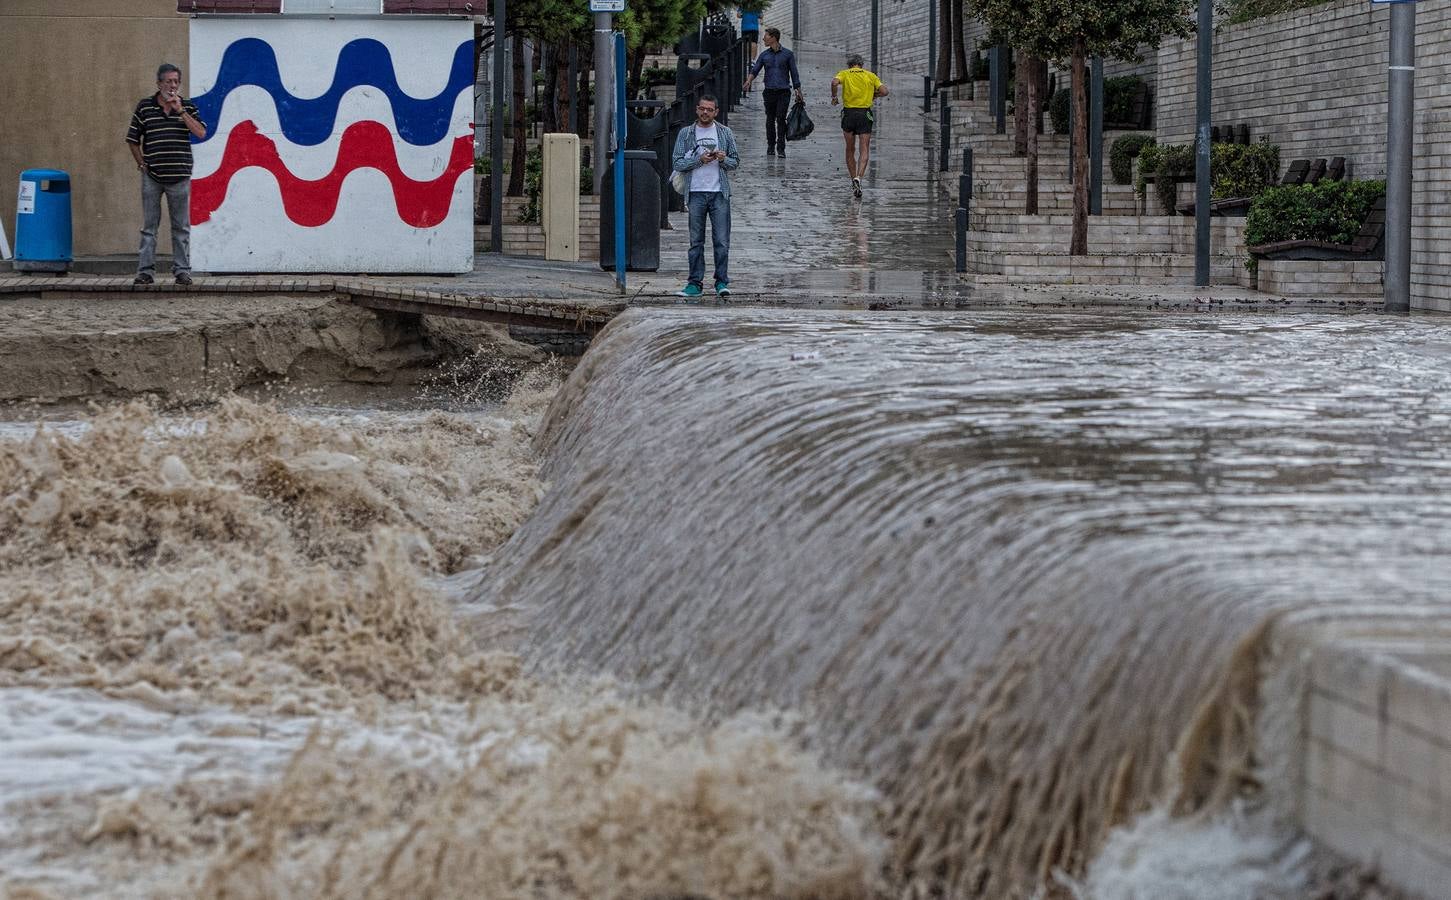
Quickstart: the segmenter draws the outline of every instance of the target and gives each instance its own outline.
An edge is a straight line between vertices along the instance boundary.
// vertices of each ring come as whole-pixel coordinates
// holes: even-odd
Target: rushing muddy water
[[[1312,875],[1302,840],[1245,814],[1267,761],[1251,757],[1263,630],[1287,610],[1378,602],[1446,604],[1451,352],[1440,324],[1365,318],[998,314],[963,316],[690,311],[627,315],[610,328],[565,382],[527,377],[502,405],[451,404],[453,411],[289,409],[232,398],[184,415],[132,404],[40,428],[0,427],[0,897],[163,897],[816,898],[1026,896],[1043,889],[1098,898],[1294,896]]]
[[[633,316],[618,320],[576,370],[552,412],[545,470],[551,491],[496,563],[490,597],[534,610],[530,652],[543,669],[604,669],[649,692],[718,716],[765,705],[800,711],[827,760],[883,788],[891,808],[892,878],[931,896],[1020,896],[1084,868],[1111,829],[1159,801],[1180,810],[1216,808],[1255,785],[1250,749],[1259,636],[1279,612],[1311,606],[1379,601],[1445,605],[1451,583],[1451,466],[1451,347],[1442,324],[1363,318],[1104,315],[862,316],[745,313]]]

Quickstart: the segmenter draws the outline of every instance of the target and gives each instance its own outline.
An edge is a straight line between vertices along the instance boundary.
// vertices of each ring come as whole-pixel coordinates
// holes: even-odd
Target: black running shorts
[[[848,108],[843,110],[842,117],[842,130],[847,133],[858,134],[870,134],[873,130],[873,117],[871,108]]]

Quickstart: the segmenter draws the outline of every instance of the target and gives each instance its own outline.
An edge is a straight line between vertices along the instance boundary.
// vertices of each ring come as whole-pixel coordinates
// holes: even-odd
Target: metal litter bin
[[[656,153],[652,151],[627,151],[625,155],[625,178],[626,206],[625,215],[626,271],[658,271],[660,262],[660,177],[655,168]],[[614,163],[613,157],[602,181],[600,208],[600,267],[611,272],[615,269],[615,240]]]
[[[46,169],[24,170],[20,176],[16,221],[16,240],[13,266],[16,271],[66,273],[72,260],[71,178],[65,171]]]

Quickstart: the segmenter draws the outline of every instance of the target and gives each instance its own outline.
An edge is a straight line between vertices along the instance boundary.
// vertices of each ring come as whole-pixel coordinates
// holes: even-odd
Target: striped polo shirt
[[[126,136],[126,142],[141,145],[144,164],[152,178],[163,184],[176,183],[191,177],[193,162],[190,132],[180,115],[168,115],[153,95],[138,102]],[[191,102],[183,100],[183,108],[199,122],[198,110]]]

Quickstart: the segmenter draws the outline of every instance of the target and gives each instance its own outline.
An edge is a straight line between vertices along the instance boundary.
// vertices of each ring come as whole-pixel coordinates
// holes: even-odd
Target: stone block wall
[[[1345,156],[1351,178],[1384,178],[1385,162],[1389,11],[1361,0],[1334,0],[1299,12],[1220,29],[1214,39],[1213,118],[1214,123],[1249,123],[1254,140],[1262,137],[1280,145],[1282,160]],[[1413,186],[1412,305],[1417,308],[1451,310],[1451,211],[1446,198],[1451,182],[1451,51],[1451,0],[1423,0],[1417,3],[1415,118],[1415,181]],[[1184,143],[1193,139],[1195,50],[1193,40],[1166,42],[1158,52],[1157,136],[1161,143]]]
[[[1380,868],[1383,879],[1426,897],[1442,897],[1451,881],[1451,720],[1445,713],[1451,706],[1451,644],[1428,636],[1390,641],[1383,637],[1331,640],[1313,647],[1304,721],[1306,754],[1299,775],[1297,810],[1301,826],[1318,840],[1349,857]]]
[[[859,53],[871,63],[871,0],[779,0],[765,16],[769,23],[785,29],[789,24],[792,2],[800,2],[801,40]],[[879,51],[880,65],[884,70],[915,76],[918,80],[928,73],[929,0],[880,0]],[[920,95],[920,83],[909,87],[897,86],[904,93],[915,89]]]

